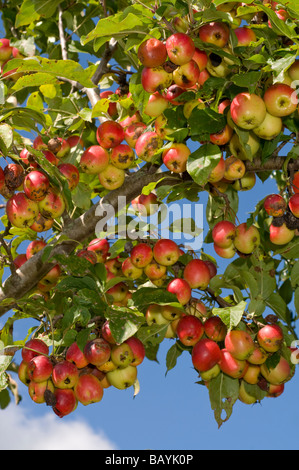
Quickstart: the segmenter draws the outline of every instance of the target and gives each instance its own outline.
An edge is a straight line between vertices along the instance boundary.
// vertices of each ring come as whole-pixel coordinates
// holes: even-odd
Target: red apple
[[[249,333],[244,330],[233,329],[228,332],[225,337],[225,342],[224,342],[226,350],[236,359],[242,360],[246,360],[252,353],[254,349],[254,343],[252,338]]]
[[[111,349],[109,343],[102,338],[98,338],[93,340],[88,341],[84,348],[84,354],[88,362],[96,366],[100,366],[106,362],[110,359]]]
[[[33,256],[44,248],[47,244],[43,239],[36,239],[38,240],[34,240],[28,244],[26,251],[26,255],[27,259],[31,258]]]
[[[296,94],[293,89],[289,85],[278,83],[269,86],[264,95],[264,101],[268,112],[273,116],[280,117],[284,117],[289,115],[293,113],[297,109],[298,103],[298,99]]]
[[[135,146],[135,150],[138,157],[142,160],[148,162],[153,162],[156,157],[154,156],[162,146],[163,142],[162,140],[155,131],[148,131],[141,134],[137,140]]]
[[[187,281],[191,288],[192,289],[199,289],[204,290],[207,288],[210,281],[210,271],[208,267],[204,261],[198,259],[194,259],[189,261],[185,267],[183,274],[183,278]]]
[[[269,228],[270,234],[270,242],[276,245],[283,245],[290,242],[294,237],[295,235],[295,231],[288,228],[284,222],[281,226],[276,226],[272,223],[271,223]]]
[[[113,345],[111,351],[111,359],[114,364],[118,367],[120,368],[124,368],[131,364],[134,358],[133,353],[128,343],[124,342],[125,343]]]
[[[29,363],[33,357],[43,354],[48,355],[49,353],[49,348],[45,342],[37,338],[34,338],[27,341],[22,349],[21,356],[22,354],[22,360],[27,363]]]
[[[162,279],[166,273],[167,269],[167,267],[158,263],[154,260],[144,267],[144,271],[145,275],[152,281],[154,281]]]
[[[199,37],[201,41],[216,45],[217,46],[222,48],[225,47],[229,39],[229,29],[225,23],[217,22],[211,22],[204,25],[200,27],[199,32]]]
[[[0,38],[0,62],[5,62],[9,59],[11,58],[13,48],[14,47],[10,46],[10,40],[6,38],[2,38],[1,40]]]
[[[148,67],[157,67],[163,65],[167,58],[167,52],[165,44],[161,41],[155,38],[150,38],[142,43],[138,48],[137,54],[139,59],[143,66]]]
[[[119,144],[111,150],[110,156],[110,160],[112,164],[118,168],[122,169],[126,169],[130,168],[133,164],[135,160],[135,155],[134,151],[129,145],[125,144]]]
[[[74,364],[78,369],[82,369],[88,365],[88,362],[84,355],[83,351],[80,349],[76,342],[74,342],[67,348],[66,355],[66,360]]]
[[[86,250],[91,251],[95,253],[97,258],[97,262],[100,263],[104,263],[109,253],[110,246],[108,240],[104,238],[104,239],[100,238],[96,238],[92,240],[91,240],[88,245]]]
[[[107,372],[107,378],[110,384],[114,387],[120,390],[123,390],[128,388],[133,385],[137,378],[137,367],[135,367],[131,365],[128,366],[124,368],[118,368],[112,371]]]
[[[232,222],[225,220],[216,223],[212,230],[212,237],[215,244],[222,248],[229,248],[234,240],[236,233],[236,228],[235,226]]]
[[[166,48],[168,56],[171,61],[172,62],[177,65],[182,65],[187,63],[191,60],[193,56],[195,51],[195,47],[194,42],[191,37],[184,33],[177,32],[173,34],[167,38],[166,43]]]
[[[230,181],[234,181],[239,179],[243,177],[244,176],[246,171],[246,167],[243,161],[235,156],[231,155],[225,159],[225,166],[224,179],[225,179],[230,182]]]
[[[280,326],[275,324],[271,325],[266,325],[259,330],[257,334],[257,340],[261,348],[267,352],[271,352],[272,353],[278,351],[281,347],[284,339],[283,332]]]
[[[153,252],[151,246],[145,243],[140,242],[132,248],[130,255],[132,263],[137,267],[142,269],[143,268],[149,264],[153,259]]]
[[[39,404],[44,403],[45,403],[45,392],[48,391],[54,393],[54,386],[51,380],[48,379],[43,382],[36,382],[32,380],[28,385],[28,391],[31,398],[34,402]]]
[[[236,227],[236,232],[234,240],[234,245],[237,250],[242,253],[247,254],[251,254],[260,243],[260,236],[258,228],[252,225],[248,228],[246,223],[242,223]]]
[[[103,388],[100,382],[96,376],[90,373],[84,373],[80,375],[76,384],[74,387],[74,393],[78,401],[85,406],[93,403],[97,403],[101,401],[103,397]]]
[[[143,275],[143,269],[139,267],[138,267],[134,264],[133,263],[130,257],[129,257],[125,259],[122,264],[122,271],[124,276],[132,280],[135,280],[139,278]]]
[[[284,383],[290,378],[291,372],[291,368],[287,360],[282,356],[281,356],[279,361],[277,365],[276,366],[272,368],[267,366],[267,363],[262,364],[261,367],[261,373],[262,375],[270,384],[277,385]]]
[[[289,208],[293,215],[297,218],[299,218],[299,194],[297,193],[293,195],[292,195],[289,200],[288,204]]]
[[[200,71],[196,61],[192,60],[184,64],[177,67],[173,72],[173,77],[174,83],[183,88],[190,88],[197,84],[199,77]]]
[[[253,93],[242,92],[236,95],[232,101],[230,108],[231,117],[235,124],[240,127],[247,130],[253,129],[261,124],[265,120],[267,110],[266,105],[263,99],[259,96]]]
[[[169,103],[165,96],[163,96],[159,91],[155,91],[157,92],[151,94],[144,108],[144,114],[151,117],[157,117],[163,113],[168,107]]]
[[[202,337],[204,333],[204,326],[200,319],[195,316],[191,315],[182,316],[178,322],[176,329],[176,333],[178,337],[182,344],[186,346],[194,346]]]
[[[188,157],[191,152],[187,145],[183,143],[174,143],[169,149],[165,149],[162,154],[162,158],[163,162],[168,169],[174,173],[182,173],[186,171]]]
[[[287,206],[287,204],[284,198],[279,194],[272,194],[268,196],[267,196],[265,200],[264,201],[264,208],[268,215],[275,217],[279,217],[283,216],[286,210]]]
[[[299,193],[299,171],[295,172],[292,183],[292,188],[294,192],[295,193]]]
[[[145,131],[147,127],[145,123],[141,122],[135,122],[126,127],[124,131],[124,138],[127,144],[133,149],[135,148],[136,142],[139,136]]]
[[[37,201],[41,201],[46,195],[48,189],[50,185],[50,182],[47,176],[40,171],[34,170],[28,173],[25,177],[24,182],[24,192],[27,197],[32,200]]]
[[[221,355],[219,346],[216,342],[208,338],[201,338],[194,346],[192,350],[192,362],[195,369],[200,372],[204,372],[209,370],[215,366],[219,362]]]
[[[204,322],[204,330],[205,334],[208,338],[213,340],[217,342],[223,341],[225,338],[227,332],[227,328],[225,324],[223,322],[220,317],[214,316],[213,316],[209,318]]]
[[[221,181],[223,179],[225,170],[225,161],[222,155],[218,163],[214,169],[211,172],[208,179],[208,182],[213,183]]]
[[[141,83],[145,91],[149,93],[154,93],[162,90],[170,86],[172,82],[172,73],[167,72],[162,66],[154,67],[155,68],[144,67],[141,74]]]
[[[145,348],[142,342],[136,337],[132,336],[125,341],[125,343],[129,345],[132,351],[133,355],[133,359],[131,363],[131,366],[136,366],[140,365],[143,361],[145,357]]]
[[[33,357],[28,364],[28,375],[29,379],[38,382],[43,382],[49,379],[51,376],[53,368],[53,365],[50,358],[45,355],[38,355]]]
[[[234,31],[238,40],[237,46],[249,46],[251,42],[255,42],[257,40],[256,35],[253,30],[247,27],[241,27],[234,29]]]
[[[167,239],[159,239],[155,244],[153,248],[153,253],[155,261],[160,264],[164,266],[171,266],[175,264],[178,260],[180,256],[179,246],[173,240]]]
[[[116,167],[112,164],[109,163],[107,167],[98,174],[98,178],[101,185],[106,189],[110,191],[120,188],[123,184],[125,180],[126,175],[124,170]]]
[[[27,260],[27,258],[26,254],[19,254],[14,258],[13,262],[16,268],[19,269]]]
[[[183,279],[177,278],[176,278],[171,281],[170,282],[167,287],[167,291],[172,293],[176,295],[178,302],[183,305],[187,304],[190,301],[192,292],[190,287],[187,281]]]
[[[201,73],[207,66],[208,58],[207,54],[205,51],[201,50],[196,47],[195,50],[195,51],[192,57],[192,60],[196,62]]]
[[[74,391],[71,389],[55,389],[54,393],[55,399],[55,405],[53,406],[53,410],[56,415],[61,418],[69,414],[74,411],[77,405],[77,400]]]
[[[124,131],[122,126],[116,121],[109,120],[104,122],[97,128],[96,137],[99,145],[105,149],[113,148],[120,144],[124,139]]]
[[[225,349],[221,349],[220,354],[220,359],[218,363],[222,372],[233,378],[238,379],[243,377],[247,370],[249,366],[247,361],[245,360],[236,359],[230,352]]]
[[[63,163],[58,165],[58,169],[63,176],[67,179],[68,186],[70,191],[72,191],[76,188],[79,183],[80,176],[78,168],[74,165],[70,163]]]
[[[39,207],[36,201],[31,200],[26,196],[24,192],[19,192],[11,197],[7,202],[6,207],[6,212],[8,219],[12,225],[18,228],[24,228],[29,227],[33,224],[39,213]]]
[[[109,155],[108,151],[99,145],[92,145],[85,150],[81,156],[80,161],[80,167],[83,172],[89,174],[97,174],[104,170],[108,166],[109,162]]]

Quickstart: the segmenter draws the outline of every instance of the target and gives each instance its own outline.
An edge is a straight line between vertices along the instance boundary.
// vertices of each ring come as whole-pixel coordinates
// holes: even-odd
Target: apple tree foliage
[[[6,408],[12,396],[19,402],[16,354],[31,337],[40,338],[49,345],[53,359],[62,360],[68,347],[76,342],[82,352],[89,339],[100,334],[102,325],[108,320],[113,339],[120,345],[133,335],[143,343],[147,360],[156,360],[161,341],[169,341],[166,370],[174,369],[181,353],[192,355],[193,347],[183,343],[174,330],[169,334],[170,320],[149,322],[146,313],[151,305],[176,309],[183,315],[194,313],[193,303],[203,303],[205,310],[198,315],[204,325],[207,317],[219,316],[228,331],[247,331],[257,345],[257,331],[266,324],[278,324],[284,333],[279,349],[267,354],[267,370],[274,370],[283,356],[290,364],[289,380],[294,372],[290,346],[296,338],[296,324],[299,308],[299,219],[289,211],[288,202],[299,191],[294,181],[299,168],[299,124],[298,107],[278,118],[280,126],[276,133],[273,124],[260,136],[236,123],[229,108],[235,97],[243,93],[263,97],[270,86],[284,84],[292,88],[296,103],[296,68],[299,43],[299,6],[295,0],[230,2],[225,0],[108,0],[22,1],[6,0],[2,5],[3,38],[8,39],[11,53],[5,60],[1,54],[0,105],[0,147],[3,176],[1,190],[0,270],[2,280],[0,295],[0,314],[4,320],[1,332],[0,407]],[[128,229],[125,236],[116,220],[116,237],[109,238],[104,228],[100,235],[111,243],[108,259],[117,259],[120,266],[140,240],[132,237],[128,227],[136,231],[147,221],[137,216],[131,204],[138,196],[154,193],[163,205],[184,200],[194,205],[202,192],[207,195],[205,215],[209,230],[205,233],[202,249],[194,251],[182,244],[179,259],[167,268],[162,282],[154,282],[145,274],[129,277],[121,268],[111,274],[103,262],[85,257],[88,244],[96,237],[96,225],[105,216],[99,209],[108,203],[117,213],[119,197],[125,198],[127,211],[125,219]],[[154,92],[144,86],[143,77],[144,66],[138,55],[139,46],[152,37],[164,43],[177,32],[190,37],[196,49],[204,52],[207,61],[194,85],[181,87],[181,94],[175,98],[163,98],[163,111],[148,113],[148,106]],[[83,152],[91,146],[98,146],[97,130],[105,121],[114,121],[121,124],[137,121],[144,124],[142,132],[155,132],[160,119],[164,130],[151,158],[146,159],[136,153],[132,165],[119,173],[124,180],[109,187],[94,173],[85,171],[80,163]],[[225,256],[226,268],[210,277],[208,286],[192,288],[192,297],[185,305],[166,287],[173,278],[183,279],[185,268],[192,259],[216,262],[221,254],[213,251],[213,229],[218,222],[228,221],[238,227],[242,220],[248,230],[252,225],[258,229],[258,241],[250,251],[234,248],[233,254]],[[16,194],[23,193],[23,178],[38,167],[47,177],[51,187],[62,199],[65,210],[40,232],[27,225],[18,227],[9,216],[8,203]],[[230,417],[234,404],[239,398],[248,403],[258,402],[270,394],[263,377],[246,382],[241,375],[234,377],[220,368],[207,382],[195,367],[195,379],[206,388],[218,426]],[[287,204],[274,227],[285,227],[292,236],[274,241],[270,236],[270,227],[275,217],[265,211],[266,193],[254,208],[250,196],[256,180],[264,182],[271,178],[276,182],[278,193]],[[176,171],[164,163],[164,154],[176,144],[182,144],[190,149],[183,171]],[[216,182],[211,179],[212,171],[231,156],[242,164],[242,178],[226,175]],[[221,46],[200,33],[202,26],[219,23],[225,26],[229,38]],[[73,164],[79,170],[79,182],[73,189],[57,165],[65,163]],[[25,253],[29,243],[41,239],[46,243],[20,267],[14,263],[15,257]],[[56,160],[46,159],[44,149],[56,153],[60,143],[75,135],[81,138]],[[33,322],[23,341],[14,339],[14,324],[24,318]],[[248,190],[248,216],[238,214],[239,193]],[[242,26],[255,33],[245,45],[239,42],[236,32]],[[47,286],[41,282],[52,268],[59,264],[59,277]],[[4,169],[13,164],[21,166],[23,172],[17,186],[13,186],[15,173]],[[162,67],[172,78],[179,66],[168,57]],[[128,295],[124,303],[111,295],[121,283]],[[156,89],[159,97],[164,97],[173,83],[172,79]],[[159,224],[145,239],[153,247],[159,235]],[[223,129],[229,126],[230,137],[223,142]],[[225,100],[230,104],[221,113],[219,106]],[[172,226],[169,233],[185,229],[183,223],[180,228]],[[255,181],[246,186],[248,173]],[[134,380],[135,394],[139,388],[138,380]],[[44,148],[37,146],[38,138],[43,142]],[[218,347],[224,349],[224,341]]]

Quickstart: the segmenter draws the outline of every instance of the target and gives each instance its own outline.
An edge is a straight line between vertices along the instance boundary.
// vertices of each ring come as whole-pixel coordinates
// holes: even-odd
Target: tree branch
[[[161,184],[173,184],[174,178],[169,172],[157,172],[153,173],[142,169],[137,172],[126,177],[125,182],[122,187],[109,193],[98,203],[93,206],[79,218],[70,221],[63,232],[52,242],[53,246],[51,257],[60,254],[67,255],[73,252],[77,246],[94,233],[97,223],[105,216],[96,216],[96,211],[99,206],[110,205],[117,214],[119,197],[126,198],[127,205],[142,192],[142,188],[152,182],[157,182],[160,186],[159,180],[164,178]],[[16,302],[33,289],[36,285],[56,263],[42,263],[43,249],[28,260],[21,268],[17,270],[14,277],[9,276],[0,289],[0,317],[14,306]],[[59,242],[60,238],[64,241]]]

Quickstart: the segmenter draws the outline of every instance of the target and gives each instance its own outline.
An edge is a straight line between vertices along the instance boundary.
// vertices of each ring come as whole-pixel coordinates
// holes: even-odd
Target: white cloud
[[[116,450],[117,448],[114,443],[109,440],[101,430],[94,430],[85,422],[76,418],[65,422],[54,414],[47,412],[41,416],[34,416],[27,410],[20,406],[15,406],[11,404],[4,410],[0,410],[0,449],[3,450]]]

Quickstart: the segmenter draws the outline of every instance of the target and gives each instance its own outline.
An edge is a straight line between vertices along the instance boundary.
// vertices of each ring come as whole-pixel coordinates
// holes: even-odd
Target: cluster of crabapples
[[[220,257],[228,259],[233,257],[237,252],[240,256],[245,255],[250,255],[260,243],[260,234],[258,228],[253,225],[249,226],[245,223],[242,223],[236,226],[232,221],[224,220],[216,223],[212,230],[212,237],[214,244],[214,250]]]
[[[267,196],[264,201],[264,208],[268,216],[271,217],[269,226],[270,240],[273,244],[280,245],[285,244],[291,241],[298,234],[299,224],[299,172],[296,172],[294,176],[292,184],[293,194],[289,196],[288,201],[280,194],[272,194]]]
[[[191,352],[192,364],[199,374],[204,383],[209,387],[209,382],[221,373],[239,381],[239,400],[246,404],[252,404],[258,401],[257,394],[250,390],[250,385],[256,385],[265,392],[266,397],[277,397],[283,393],[285,385],[294,375],[294,368],[290,358],[282,353],[284,341],[283,329],[277,323],[261,325],[257,329],[241,322],[240,327],[229,330],[218,316],[211,316],[203,322],[197,317],[193,317],[192,326],[188,324],[188,317],[182,317],[177,326],[178,338],[185,346],[191,346]],[[268,362],[274,354],[278,355],[275,365],[269,366]]]
[[[33,338],[27,341],[21,351],[22,359],[18,371],[19,380],[27,386],[29,395],[34,402],[38,404],[45,403],[52,408],[56,415],[61,418],[73,412],[79,403],[85,406],[94,403],[99,403],[103,399],[104,390],[112,386],[118,389],[123,390],[133,385],[137,379],[137,366],[143,362],[145,355],[144,347],[141,341],[133,336],[120,344],[116,344],[111,334],[107,321],[102,325],[101,334],[87,341],[82,351],[75,341],[67,348],[64,354],[58,356],[49,353],[49,346],[41,338]]]

